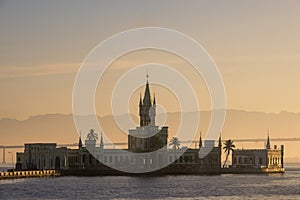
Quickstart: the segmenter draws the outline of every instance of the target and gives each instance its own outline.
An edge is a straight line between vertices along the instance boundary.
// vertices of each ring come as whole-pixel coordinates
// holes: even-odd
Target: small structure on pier
[[[16,170],[33,170],[50,169],[54,169],[58,170],[63,169],[67,169],[68,163],[67,159],[68,157],[68,149],[65,147],[58,148],[56,147],[56,143],[32,143],[30,144],[25,144],[25,148],[24,152],[17,152],[16,157],[17,155],[16,164]]]

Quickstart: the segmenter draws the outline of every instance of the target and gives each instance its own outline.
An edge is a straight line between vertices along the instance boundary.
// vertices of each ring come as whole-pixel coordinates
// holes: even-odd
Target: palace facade
[[[140,166],[146,168],[160,169],[160,173],[169,174],[183,173],[186,174],[209,173],[220,173],[221,165],[221,154],[222,148],[221,137],[218,142],[208,140],[203,143],[200,137],[199,148],[191,149],[193,148],[184,147],[177,149],[168,149],[168,127],[158,127],[155,122],[156,110],[156,102],[155,95],[152,101],[148,79],[145,87],[144,98],[140,96],[139,107],[139,112],[140,122],[139,126],[134,129],[129,130],[128,141],[128,149],[105,149],[102,134],[99,145],[97,145],[97,140],[91,137],[87,137],[84,146],[80,136],[77,149],[69,149],[65,147],[57,148],[56,144],[41,143],[29,144],[25,144],[25,149],[24,153],[17,153],[17,162],[16,167],[18,170],[41,169],[56,169],[63,170],[68,174],[87,174],[91,173],[96,174],[112,174],[117,173],[111,166],[115,166],[119,168],[123,166],[129,167]],[[209,149],[210,151],[206,157],[199,159],[199,153],[200,149],[206,150]],[[143,157],[144,153],[157,152]],[[96,134],[92,128],[91,134]],[[167,167],[164,163],[170,163]],[[139,153],[133,155],[132,153]]]
[[[284,170],[284,145],[281,145],[279,149],[276,144],[275,146],[274,144],[274,148],[271,148],[270,138],[268,133],[268,135],[267,140],[265,148],[261,149],[235,149],[232,154],[232,168],[238,171],[242,171],[246,170],[250,171],[252,170],[256,171],[258,170],[264,172],[264,171],[269,172],[283,172]]]

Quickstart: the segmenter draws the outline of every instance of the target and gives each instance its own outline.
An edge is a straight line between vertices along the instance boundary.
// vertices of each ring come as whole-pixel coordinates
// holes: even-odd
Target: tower
[[[167,143],[168,135],[168,127],[162,127],[161,129],[157,126],[155,122],[156,112],[156,98],[154,93],[153,101],[151,100],[150,89],[148,78],[148,74],[146,75],[147,79],[145,88],[144,97],[140,94],[139,107],[140,126],[135,129],[129,130],[128,141],[128,149],[132,151],[141,152],[150,152],[155,151],[161,148],[166,147]]]
[[[145,91],[143,101],[141,95],[140,96],[139,110],[140,122],[140,127],[147,126],[151,124],[155,125],[155,112],[156,102],[155,97],[154,95],[154,100],[152,105],[151,98],[149,85],[148,78],[148,73],[147,75],[147,79]]]

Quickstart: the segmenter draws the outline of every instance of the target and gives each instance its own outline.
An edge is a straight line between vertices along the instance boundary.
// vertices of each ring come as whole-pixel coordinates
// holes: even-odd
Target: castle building
[[[146,81],[144,96],[140,96],[139,107],[139,126],[134,129],[129,129],[128,142],[128,148],[121,151],[120,149],[106,149],[101,133],[100,141],[97,145],[98,136],[94,129],[91,129],[86,138],[84,146],[80,135],[77,149],[57,148],[55,144],[25,144],[25,149],[24,153],[17,153],[20,157],[18,164],[19,169],[60,169],[66,171],[65,173],[76,175],[89,173],[104,174],[115,174],[117,171],[107,166],[144,166],[144,168],[159,168],[165,166],[159,171],[163,174],[193,174],[220,173],[221,165],[221,152],[222,148],[221,137],[218,144],[214,141],[204,140],[204,145],[200,135],[199,148],[194,149],[186,147],[175,149],[168,149],[168,126],[161,127],[157,126],[155,121],[156,113],[156,101],[155,94],[151,100],[150,86],[147,77],[147,83]],[[209,151],[206,157],[199,159],[199,153],[200,149]],[[156,152],[150,156],[143,156],[143,153]],[[161,165],[166,162],[171,163],[167,166]],[[133,152],[138,154],[131,154]]]
[[[31,144],[25,144],[25,148],[24,152],[18,152],[17,155],[16,169],[19,170],[25,169],[29,170],[42,169],[67,169],[68,167],[68,151],[71,151],[65,147],[57,148],[56,143],[33,143]]]
[[[265,149],[237,149],[233,151],[232,156],[232,167],[237,169],[241,168],[248,169],[258,169],[268,171],[274,171],[276,172],[284,170],[284,145],[282,145],[279,149],[276,144],[275,146],[274,144],[274,148],[271,148],[270,138],[268,133]]]

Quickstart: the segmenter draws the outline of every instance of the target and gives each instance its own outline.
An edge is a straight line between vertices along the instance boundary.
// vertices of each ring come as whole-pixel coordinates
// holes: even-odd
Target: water
[[[48,178],[36,178],[8,180],[0,180],[0,199],[95,199],[300,199],[300,170],[293,168],[292,171],[288,171],[284,174],[260,175],[230,175],[208,176],[172,176],[150,177],[70,177]]]

